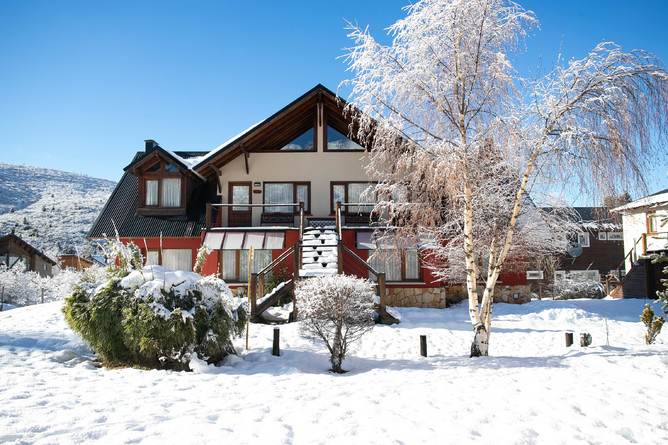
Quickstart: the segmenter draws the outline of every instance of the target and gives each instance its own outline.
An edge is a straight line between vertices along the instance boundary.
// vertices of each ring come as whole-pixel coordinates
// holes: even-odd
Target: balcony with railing
[[[206,231],[214,229],[242,227],[248,228],[273,226],[296,229],[311,226],[333,226],[337,224],[344,226],[369,226],[376,223],[379,219],[369,209],[368,204],[360,203],[347,203],[337,202],[334,214],[320,216],[307,213],[303,202],[298,203],[272,204],[232,204],[206,203]]]

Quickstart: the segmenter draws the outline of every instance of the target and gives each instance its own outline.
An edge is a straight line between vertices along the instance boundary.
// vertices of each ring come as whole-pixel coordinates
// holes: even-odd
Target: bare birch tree
[[[372,329],[374,325],[374,294],[373,285],[369,280],[343,275],[334,275],[309,278],[298,282],[295,291],[295,296],[300,305],[299,307],[300,333],[306,337],[323,340],[330,353],[331,371],[338,373],[343,373],[342,364],[350,345]]]
[[[436,240],[429,264],[443,278],[463,277],[467,287],[470,317],[474,332],[471,356],[488,355],[494,287],[501,271],[523,260],[564,251],[569,210],[546,212],[541,210],[565,183],[593,195],[616,194],[642,184],[642,173],[653,156],[664,155],[668,110],[668,78],[659,60],[642,50],[625,53],[612,43],[598,44],[586,58],[559,65],[540,79],[522,80],[511,64],[514,53],[537,22],[533,13],[512,2],[503,0],[424,0],[406,7],[407,16],[390,27],[391,45],[380,44],[366,30],[351,24],[349,28],[354,44],[345,54],[353,78],[347,82],[353,89],[346,109],[356,118],[352,131],[373,150],[367,173],[379,182],[377,212],[390,218],[385,222],[408,237],[429,232]],[[482,299],[479,303],[477,280],[483,280]]]

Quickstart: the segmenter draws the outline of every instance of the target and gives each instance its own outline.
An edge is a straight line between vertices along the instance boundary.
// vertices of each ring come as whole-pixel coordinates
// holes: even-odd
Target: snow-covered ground
[[[563,444],[582,443],[615,444],[631,443],[650,444],[668,443],[668,340],[663,332],[654,346],[644,345],[644,326],[638,321],[644,301],[579,300],[575,301],[535,301],[524,306],[496,304],[490,358],[468,358],[471,330],[464,305],[448,309],[400,309],[401,325],[376,327],[343,364],[349,373],[337,376],[328,372],[329,362],[324,346],[299,338],[297,324],[280,326],[281,357],[271,356],[272,325],[250,325],[250,348],[219,367],[196,366],[194,373],[95,368],[91,351],[66,327],[57,302],[0,312],[0,443],[64,444],[69,443],[338,443],[404,443]],[[579,332],[591,332],[594,344],[586,349],[579,346]],[[419,355],[419,335],[428,335],[428,358]],[[567,349],[563,333],[574,332],[576,344]]]

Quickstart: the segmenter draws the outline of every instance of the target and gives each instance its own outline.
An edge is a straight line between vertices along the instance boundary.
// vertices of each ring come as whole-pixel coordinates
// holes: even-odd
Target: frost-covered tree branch
[[[346,83],[353,88],[347,109],[356,120],[349,130],[372,148],[367,174],[378,182],[376,212],[388,218],[384,222],[405,236],[431,235],[435,242],[428,263],[440,278],[467,284],[471,320],[475,333],[471,355],[486,355],[491,323],[493,291],[500,272],[520,268],[528,261],[565,251],[567,236],[573,229],[569,207],[553,198],[556,190],[568,184],[593,194],[615,194],[642,184],[642,173],[653,156],[665,154],[668,108],[668,80],[661,64],[650,54],[640,51],[625,53],[612,43],[600,43],[585,59],[558,66],[541,79],[531,81],[520,78],[512,65],[513,54],[537,21],[533,14],[513,2],[501,0],[423,0],[405,8],[408,15],[388,28],[393,41],[385,47],[370,36],[368,30],[349,24],[350,36],[354,43],[344,56],[354,77]],[[480,305],[477,283],[484,282]]]

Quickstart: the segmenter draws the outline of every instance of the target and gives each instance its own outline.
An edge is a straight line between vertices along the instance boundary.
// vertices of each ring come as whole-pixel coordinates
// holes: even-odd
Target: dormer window
[[[138,212],[145,214],[181,214],[185,211],[184,207],[185,197],[185,182],[182,174],[177,167],[165,160],[161,159],[139,174],[138,179],[140,184],[138,202]]]

